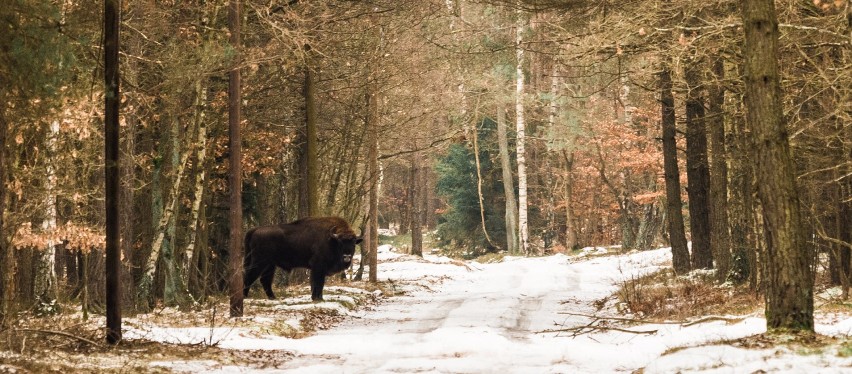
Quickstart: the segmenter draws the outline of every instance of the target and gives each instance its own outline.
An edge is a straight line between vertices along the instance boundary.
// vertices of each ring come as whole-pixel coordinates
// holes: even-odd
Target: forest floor
[[[738,287],[714,285],[706,278],[713,275],[699,272],[683,278],[670,274],[670,249],[617,254],[605,249],[588,249],[577,254],[527,258],[495,256],[490,262],[460,261],[430,254],[420,258],[396,253],[386,246],[380,252],[379,287],[359,282],[334,283],[325,289],[326,302],[311,304],[307,287],[286,290],[288,297],[273,301],[247,298],[244,318],[227,318],[225,300],[213,306],[180,311],[171,308],[124,319],[124,341],[116,348],[101,344],[103,320],[93,318],[82,324],[79,314],[27,319],[21,325],[0,335],[0,372],[71,372],[358,373],[432,372],[436,373],[617,372],[669,373],[674,372],[852,372],[852,305],[838,301],[829,289],[817,296],[816,336],[767,336],[759,297]]]

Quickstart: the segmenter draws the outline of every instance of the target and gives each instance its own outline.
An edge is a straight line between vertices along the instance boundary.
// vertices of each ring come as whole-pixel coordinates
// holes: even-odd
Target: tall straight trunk
[[[526,26],[525,16],[520,9],[516,12],[517,17],[515,46],[516,52],[516,88],[515,96],[516,118],[516,145],[518,176],[518,235],[519,251],[527,255],[533,254],[529,242],[527,187],[526,158],[525,149],[525,127],[524,108],[525,78],[523,69],[524,61],[524,51],[522,47],[523,37],[523,33]]]
[[[751,148],[751,143],[747,133],[744,118],[738,115],[733,117],[728,153],[730,161],[730,183],[729,187],[730,197],[728,208],[730,227],[730,239],[732,255],[732,262],[728,277],[732,281],[736,283],[751,281],[752,290],[757,287],[753,277],[757,274],[753,272],[756,247],[755,237],[752,233],[752,226],[754,212],[753,189],[753,174]],[[736,102],[737,107],[736,113],[743,113],[741,96]]]
[[[34,283],[34,293],[38,303],[37,307],[48,313],[52,310],[51,305],[56,301],[57,293],[57,278],[55,269],[56,245],[53,240],[49,239],[45,248],[39,252]],[[56,185],[56,177],[53,164],[56,156],[56,141],[59,131],[59,122],[55,120],[50,123],[50,130],[47,141],[48,160],[46,167],[45,183],[46,191],[46,205],[45,218],[42,224],[42,230],[47,233],[55,232],[57,226]]]
[[[707,150],[707,136],[705,118],[703,83],[701,81],[701,62],[700,57],[694,56],[684,61],[684,76],[688,89],[686,97],[686,139],[687,147],[686,152],[690,222],[690,228],[692,243],[692,268],[697,269],[709,269],[713,267],[713,259],[710,243],[710,221],[709,212],[710,208],[709,189],[710,177]]]
[[[187,293],[197,293],[197,275],[193,268],[198,250],[196,246],[199,227],[203,224],[200,220],[201,204],[204,197],[207,138],[207,129],[204,116],[205,96],[206,88],[203,82],[205,78],[199,78],[195,84],[195,113],[194,120],[197,131],[197,136],[194,144],[196,152],[195,157],[195,178],[193,190],[193,197],[190,215],[191,219],[186,235],[189,241],[184,250],[183,273],[186,279]]]
[[[422,217],[423,203],[424,201],[423,194],[425,190],[422,183],[423,179],[422,153],[416,152],[412,155],[411,164],[411,213],[409,216],[410,221],[409,225],[411,232],[411,254],[422,257],[423,253]]]
[[[782,94],[777,56],[779,52],[778,42],[779,32],[773,0],[744,0],[742,16],[745,34],[743,53],[745,64],[745,95],[747,111],[747,123],[751,130],[755,147],[755,159],[758,184],[758,193],[763,209],[767,243],[766,253],[762,258],[766,265],[765,293],[767,330],[771,332],[796,331],[813,332],[813,282],[799,199],[795,181],[796,174],[789,146],[787,132],[783,117]]]
[[[573,152],[563,148],[563,158],[565,165],[565,174],[564,197],[566,214],[565,215],[566,222],[565,241],[566,250],[570,251],[578,247],[578,241],[576,229],[574,221],[575,221],[574,212],[572,203],[574,182],[573,174],[574,154]]]
[[[235,58],[236,64],[229,73],[228,106],[229,140],[229,266],[230,317],[239,317],[243,316],[243,261],[244,255],[242,245],[243,241],[242,232],[242,193],[241,134],[240,128],[241,116],[241,75],[239,67],[241,55],[238,51]],[[230,0],[229,5],[228,21],[230,33],[230,44],[235,50],[239,51],[241,47],[240,12],[241,4],[240,0]]]
[[[317,133],[317,117],[315,99],[316,94],[314,74],[310,66],[306,66],[303,93],[305,104],[305,125],[306,169],[306,174],[303,174],[307,183],[306,189],[308,209],[307,216],[318,216],[322,214],[319,201],[320,192],[319,187],[319,175],[320,171],[319,167]],[[305,47],[306,53],[310,54],[310,45]]]
[[[5,328],[10,326],[13,321],[12,314],[12,306],[14,273],[13,269],[14,254],[11,244],[7,239],[7,230],[5,226],[5,212],[7,193],[7,189],[8,169],[6,159],[6,143],[8,128],[8,123],[5,117],[6,105],[4,88],[0,83],[0,328]]]
[[[519,254],[518,234],[519,236],[517,217],[518,210],[517,206],[511,162],[508,147],[507,124],[505,112],[504,108],[497,108],[497,129],[499,153],[500,158],[505,199],[505,211],[506,233],[507,249],[508,253],[515,255]]]
[[[710,199],[711,249],[715,263],[717,280],[722,281],[726,279],[731,268],[731,257],[727,194],[728,184],[727,158],[725,132],[725,119],[723,110],[725,91],[722,81],[724,77],[724,65],[722,59],[714,59],[713,64],[713,72],[716,80],[710,87],[708,101],[708,121],[710,137],[710,149],[712,156],[710,188]]]
[[[139,253],[134,247],[136,228],[134,218],[134,204],[136,181],[135,167],[136,137],[139,121],[135,115],[128,115],[124,132],[124,149],[121,154],[126,155],[120,163],[122,177],[119,206],[120,222],[120,241],[122,270],[120,276],[120,282],[123,286],[122,302],[126,305],[135,305],[133,298],[136,292],[132,270],[135,256]],[[71,258],[69,249],[65,248],[62,252],[66,254],[66,259]],[[76,282],[68,282],[72,285]]]
[[[118,203],[120,191],[119,160],[119,116],[120,94],[119,52],[121,13],[121,0],[104,0],[104,42],[105,126],[104,142],[105,146],[105,244],[106,260],[105,264],[106,274],[106,340],[108,344],[117,344],[121,339],[121,301],[120,274],[121,267],[120,258],[120,233]]]
[[[840,274],[845,280],[841,280],[842,288],[842,296],[844,300],[848,300],[850,291],[850,283],[852,283],[852,176],[852,166],[846,166],[846,177],[841,180],[838,221],[837,226],[839,231],[838,236],[841,243],[839,243],[839,266]],[[846,126],[846,134],[847,134],[844,151],[847,155],[847,160],[852,159],[852,130],[852,126]],[[852,22],[852,16],[849,21]]]
[[[377,283],[377,258],[378,236],[378,198],[379,178],[378,155],[378,91],[376,82],[371,82],[368,97],[368,105],[367,124],[369,136],[367,162],[368,164],[367,171],[369,179],[369,186],[367,204],[367,234],[369,239],[366,245],[368,255],[369,273],[368,280],[373,283]]]
[[[680,175],[678,164],[677,155],[675,102],[672,90],[673,85],[668,60],[663,65],[660,74],[661,118],[662,134],[662,142],[666,191],[666,212],[670,245],[672,249],[673,268],[676,274],[685,274],[691,270],[690,256],[686,240],[681,198]]]

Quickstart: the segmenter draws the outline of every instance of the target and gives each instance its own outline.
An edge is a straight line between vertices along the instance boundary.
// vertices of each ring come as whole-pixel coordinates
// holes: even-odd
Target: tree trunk
[[[686,240],[681,198],[680,175],[677,158],[676,125],[675,105],[672,90],[673,85],[668,62],[664,62],[660,76],[662,143],[664,163],[664,169],[666,189],[666,212],[670,245],[672,249],[673,267],[676,274],[683,275],[691,270],[690,255]]]
[[[813,332],[813,282],[801,213],[795,179],[796,175],[792,159],[783,117],[782,95],[777,57],[779,52],[778,44],[779,32],[773,0],[745,0],[743,4],[743,22],[745,33],[743,52],[745,63],[745,95],[747,111],[747,124],[751,128],[755,149],[755,158],[759,196],[763,209],[767,243],[766,253],[763,257],[767,270],[765,286],[766,314],[768,332],[799,331]]]
[[[243,241],[242,232],[242,200],[241,133],[240,129],[241,119],[241,78],[239,66],[241,53],[237,52],[235,58],[235,65],[229,73],[228,107],[229,139],[229,265],[230,317],[239,317],[243,316],[243,261],[244,255],[242,245]],[[230,45],[238,52],[241,47],[240,13],[241,4],[240,0],[230,0],[229,5],[228,21],[230,33]]]
[[[376,82],[370,82],[370,91],[368,94],[367,123],[369,138],[367,161],[368,165],[367,171],[369,179],[369,185],[367,207],[367,234],[370,240],[366,243],[361,243],[368,249],[369,279],[371,283],[377,283],[377,258],[378,236],[378,200],[379,178],[378,155],[378,122],[379,118],[378,99],[378,90]]]
[[[750,136],[747,131],[743,117],[735,116],[733,120],[728,152],[730,161],[730,200],[728,205],[729,219],[731,227],[730,234],[730,239],[732,255],[732,262],[728,277],[731,281],[738,283],[750,280],[756,275],[752,270],[754,266],[753,260],[756,249],[755,237],[752,233],[753,211],[753,174],[750,159],[752,161]],[[738,105],[737,113],[743,113],[741,105]],[[742,98],[738,98],[735,103],[742,104]],[[753,281],[752,290],[757,286]]]
[[[693,56],[684,61],[684,76],[688,89],[686,99],[686,138],[687,148],[686,152],[690,222],[690,227],[692,246],[692,268],[697,269],[708,269],[713,268],[713,258],[710,245],[709,196],[709,169],[707,151],[707,135],[706,131],[704,101],[700,70],[702,65],[699,56]]]
[[[193,267],[199,250],[202,246],[196,246],[199,228],[203,224],[200,220],[201,210],[201,203],[204,197],[207,138],[207,129],[204,116],[205,96],[206,89],[203,83],[204,78],[199,78],[195,84],[195,113],[194,120],[197,131],[197,137],[194,145],[196,149],[195,162],[195,176],[192,205],[190,214],[191,220],[186,234],[189,241],[184,250],[183,274],[185,276],[188,294],[196,294],[200,291],[197,286],[197,268]]]
[[[526,22],[524,15],[520,9],[516,12],[517,17],[515,46],[516,52],[516,88],[515,96],[516,116],[516,145],[518,176],[518,238],[519,252],[528,255],[533,254],[529,241],[527,187],[527,183],[525,143],[524,92],[525,77],[523,69],[524,61],[524,51],[521,45],[523,41],[523,34]]]
[[[305,106],[305,131],[306,161],[307,165],[305,177],[307,183],[306,190],[306,196],[308,207],[308,216],[318,216],[322,215],[319,199],[320,193],[319,178],[320,168],[318,156],[317,129],[317,117],[315,101],[316,92],[314,78],[314,73],[309,66],[305,66],[305,79],[303,91]],[[306,53],[310,55],[310,45],[305,45]]]
[[[54,312],[53,307],[57,297],[57,279],[55,270],[56,244],[52,239],[48,239],[47,246],[38,253],[36,272],[34,282],[34,293],[38,311],[43,314],[50,314]],[[59,122],[55,120],[50,123],[50,130],[47,141],[48,158],[46,165],[45,185],[46,191],[46,207],[45,218],[42,224],[43,232],[51,234],[57,229],[56,178],[54,167],[56,152],[56,141],[59,131]]]
[[[416,152],[412,155],[411,178],[411,204],[410,225],[411,235],[411,254],[417,256],[423,257],[422,212],[424,199],[423,198],[423,193],[425,189],[422,184],[422,176],[423,172],[422,159],[422,153]]]
[[[10,326],[13,321],[12,314],[12,310],[14,271],[14,254],[7,232],[5,225],[5,214],[7,191],[8,167],[6,163],[6,153],[7,148],[6,144],[8,125],[5,117],[6,105],[4,87],[2,87],[2,82],[0,82],[0,328],[5,328]]]
[[[174,276],[168,273],[173,271],[169,270],[169,266],[174,266],[169,264],[169,249],[170,243],[165,242],[172,239],[168,237],[169,226],[174,224],[177,203],[180,198],[180,187],[190,152],[187,148],[180,157],[177,167],[173,170],[174,176],[174,180],[168,194],[168,201],[155,229],[156,235],[152,243],[149,256],[144,265],[142,274],[137,286],[137,300],[139,304],[144,307],[149,304],[153,286],[156,266],[161,257],[161,252],[166,261],[165,265],[167,269],[166,278]],[[172,152],[178,152],[177,148]]]
[[[474,125],[472,131],[473,144],[475,160],[475,164],[477,175],[477,190],[478,202],[480,213],[480,221],[483,232],[487,242],[491,247],[495,246],[490,237],[486,225],[486,220],[484,203],[484,199],[482,191],[482,177],[478,141],[478,129],[476,125]]]
[[[117,344],[121,339],[121,301],[120,274],[121,265],[120,258],[120,236],[118,202],[119,198],[119,118],[120,93],[119,54],[121,11],[120,0],[104,0],[104,48],[105,120],[105,199],[106,285],[106,340],[108,344]]]
[[[712,158],[710,188],[710,199],[711,249],[715,263],[717,280],[722,282],[726,280],[731,268],[731,259],[727,193],[728,176],[724,113],[723,108],[725,92],[722,80],[724,79],[724,66],[721,59],[715,59],[713,66],[715,81],[710,89],[708,105],[709,115],[708,117]]]
[[[511,162],[508,149],[507,124],[505,112],[504,108],[497,108],[497,127],[499,152],[501,164],[503,184],[505,197],[505,210],[506,232],[507,249],[508,253],[515,255],[519,254],[517,213],[518,213]]]
[[[573,190],[574,182],[573,173],[574,153],[566,149],[563,149],[563,157],[565,164],[565,174],[566,172],[564,191],[564,197],[566,212],[565,218],[566,220],[566,229],[565,234],[566,240],[565,244],[567,252],[579,248],[576,229],[574,222],[575,218],[572,202],[573,198]]]

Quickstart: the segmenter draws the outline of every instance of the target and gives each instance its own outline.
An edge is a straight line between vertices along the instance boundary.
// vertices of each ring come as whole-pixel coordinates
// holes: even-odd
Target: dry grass
[[[622,283],[617,294],[619,305],[623,306],[624,311],[645,319],[672,320],[684,320],[707,315],[738,315],[754,313],[761,309],[763,303],[762,296],[744,287],[716,284],[711,273],[696,272],[684,277],[675,276],[672,270],[668,269],[645,276],[633,278]]]

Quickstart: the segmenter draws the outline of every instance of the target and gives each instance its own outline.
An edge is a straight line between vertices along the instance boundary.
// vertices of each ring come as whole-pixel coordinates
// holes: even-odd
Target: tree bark
[[[731,163],[729,172],[730,178],[730,199],[728,207],[730,226],[730,239],[732,255],[731,269],[728,276],[730,280],[736,283],[751,281],[752,290],[756,288],[756,283],[753,278],[757,274],[751,269],[756,268],[754,263],[756,247],[755,237],[752,233],[752,223],[754,219],[753,200],[753,169],[749,160],[752,160],[750,136],[746,128],[744,118],[736,115],[733,120],[728,152]],[[742,97],[735,101],[738,105],[737,113],[742,113]]]
[[[192,205],[190,214],[191,220],[186,234],[189,241],[184,250],[183,272],[187,288],[187,293],[191,295],[198,291],[194,285],[198,284],[196,270],[192,267],[196,259],[198,248],[196,246],[199,228],[203,224],[200,220],[201,204],[204,197],[205,185],[205,173],[207,141],[207,130],[204,113],[206,87],[203,82],[204,78],[199,78],[195,84],[195,113],[194,120],[197,131],[195,146],[196,153],[195,158],[195,176]]]
[[[566,213],[565,216],[566,221],[565,238],[565,245],[567,252],[579,248],[578,242],[577,231],[575,225],[575,216],[572,203],[574,192],[574,180],[573,175],[574,153],[567,149],[563,149],[563,158],[565,165],[565,175],[564,197]]]
[[[423,196],[425,189],[422,184],[422,176],[423,172],[422,159],[422,153],[416,152],[412,155],[411,176],[411,182],[412,186],[411,201],[410,227],[411,231],[411,254],[417,256],[423,257],[422,212],[424,199]]]
[[[118,208],[120,190],[119,161],[119,116],[120,94],[119,52],[121,13],[121,0],[104,0],[104,52],[105,116],[105,199],[106,285],[106,340],[108,344],[116,344],[121,340],[122,334],[121,330],[120,241],[119,213]]]
[[[763,209],[767,243],[764,260],[767,268],[765,290],[767,331],[772,332],[795,331],[813,332],[813,283],[795,179],[796,174],[790,151],[787,132],[783,117],[782,94],[777,56],[779,52],[778,42],[779,32],[773,0],[745,0],[742,15],[745,34],[743,53],[745,64],[745,95],[747,111],[747,124],[751,128],[755,150],[755,159],[758,184],[758,193]]]
[[[368,159],[368,172],[370,180],[369,186],[368,197],[367,229],[370,240],[368,249],[369,265],[370,266],[368,278],[370,282],[377,283],[377,258],[378,236],[378,195],[379,181],[378,158],[378,110],[377,108],[378,102],[376,89],[370,94],[369,117],[368,125],[372,135],[369,142]]]
[[[518,10],[516,14],[517,16],[515,48],[516,56],[516,89],[515,96],[516,118],[516,145],[518,176],[518,235],[519,251],[527,255],[533,254],[529,241],[527,187],[526,159],[525,150],[525,121],[524,114],[525,78],[523,69],[524,61],[524,51],[521,45],[523,41],[523,33],[526,26],[525,18],[522,11]]]
[[[480,215],[480,221],[483,232],[487,242],[491,246],[495,246],[488,233],[486,222],[484,200],[482,189],[482,179],[481,166],[479,154],[478,137],[478,129],[476,125],[474,125],[472,131],[475,164],[477,175],[477,192]]]
[[[34,292],[37,303],[37,307],[43,313],[52,313],[52,306],[56,301],[57,295],[56,261],[56,244],[52,238],[47,241],[47,246],[39,252],[34,283]],[[56,152],[56,141],[59,131],[59,122],[54,119],[51,123],[47,143],[48,158],[46,165],[45,185],[46,189],[46,204],[45,218],[42,224],[43,232],[51,234],[57,229],[56,178],[54,167]]]
[[[8,128],[8,123],[5,117],[6,105],[4,87],[0,81],[0,327],[4,328],[10,326],[13,321],[12,314],[13,287],[14,275],[14,255],[5,224],[5,216],[7,192],[8,167],[6,159],[7,149],[6,143]]]
[[[305,105],[305,139],[306,159],[307,167],[303,175],[306,180],[307,184],[305,191],[308,207],[307,216],[318,216],[322,215],[319,198],[320,194],[319,178],[320,168],[318,154],[317,129],[317,117],[315,99],[316,94],[314,74],[310,66],[305,65],[305,78],[303,90]],[[305,48],[307,55],[311,53],[310,45],[306,45]]]
[[[505,197],[505,210],[506,232],[507,249],[508,253],[515,255],[519,254],[518,234],[519,236],[517,217],[518,210],[517,206],[511,162],[508,149],[507,124],[505,112],[504,108],[497,108],[497,127],[499,152],[501,164],[503,184]]]
[[[707,152],[707,135],[706,131],[703,86],[700,73],[701,63],[699,56],[693,56],[684,61],[684,75],[688,89],[686,99],[686,138],[687,148],[686,152],[690,222],[690,229],[692,245],[692,268],[697,269],[708,269],[713,268],[713,258],[710,245],[709,188],[709,168]]]
[[[672,249],[673,267],[675,273],[680,275],[685,274],[691,270],[690,256],[686,240],[681,198],[680,175],[677,158],[676,129],[676,121],[674,97],[672,91],[673,86],[670,69],[667,60],[662,67],[660,77],[662,143],[664,163],[664,169],[666,189],[666,213],[668,224],[669,242]]]
[[[158,262],[162,252],[165,261],[166,271],[166,278],[174,277],[173,270],[173,259],[169,252],[170,243],[165,242],[168,240],[174,240],[168,235],[174,235],[169,233],[169,227],[175,224],[175,211],[177,208],[177,203],[180,198],[180,188],[183,177],[190,153],[189,148],[183,152],[177,166],[173,171],[174,175],[174,180],[168,194],[168,201],[155,229],[156,235],[152,243],[149,256],[144,265],[142,275],[137,286],[137,300],[139,304],[143,306],[150,303],[150,297],[154,281],[154,277]],[[174,281],[167,279],[167,283]],[[178,149],[174,149],[173,152],[178,152]],[[169,300],[170,303],[175,300]],[[171,265],[168,261],[172,261]]]
[[[715,81],[710,88],[708,106],[709,115],[708,117],[712,158],[710,188],[710,199],[711,249],[715,263],[717,280],[721,282],[725,281],[731,268],[731,257],[727,194],[728,184],[727,158],[725,132],[725,125],[723,108],[725,92],[722,81],[724,77],[724,66],[721,59],[714,59],[713,66]]]
[[[230,33],[230,45],[236,50],[235,65],[229,73],[228,107],[229,139],[229,264],[230,317],[239,317],[243,316],[243,268],[242,201],[241,133],[240,129],[241,117],[241,75],[239,65],[241,60],[239,51],[241,47],[240,12],[241,0],[230,0],[229,5],[228,21]]]

